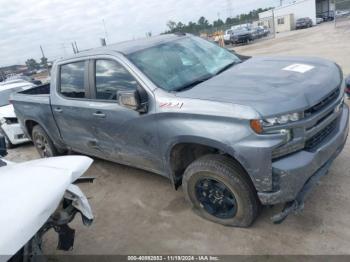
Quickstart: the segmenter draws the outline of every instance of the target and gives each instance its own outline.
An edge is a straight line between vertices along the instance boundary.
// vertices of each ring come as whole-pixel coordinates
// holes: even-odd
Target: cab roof
[[[148,38],[144,38],[135,40],[126,41],[105,46],[92,49],[85,51],[79,52],[79,53],[69,57],[65,57],[58,60],[65,60],[74,58],[78,58],[82,56],[90,55],[99,54],[106,50],[118,52],[126,55],[145,49],[164,43],[173,41],[177,39],[188,37],[188,35],[184,34],[164,34],[166,35],[161,35]]]

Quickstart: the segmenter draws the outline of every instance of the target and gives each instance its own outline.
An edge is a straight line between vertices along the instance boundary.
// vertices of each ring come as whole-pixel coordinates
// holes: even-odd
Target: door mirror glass
[[[133,110],[138,110],[142,107],[141,106],[139,95],[137,91],[135,90],[131,91],[120,91],[117,93],[118,99],[118,101],[120,105]]]

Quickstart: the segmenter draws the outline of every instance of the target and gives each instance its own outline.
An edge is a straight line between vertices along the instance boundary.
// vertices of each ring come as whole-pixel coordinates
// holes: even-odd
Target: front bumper
[[[1,128],[5,133],[7,137],[13,145],[21,144],[26,142],[30,141],[24,133],[19,123],[13,124],[9,124],[3,123],[1,126]]]
[[[314,176],[321,177],[328,172],[329,167],[333,161],[339,154],[342,150],[346,142],[349,126],[349,109],[347,105],[344,105],[342,112],[339,118],[337,127],[332,136],[313,152],[303,151],[298,152],[286,157],[272,163],[272,172],[276,182],[278,185],[278,190],[271,192],[258,192],[258,196],[262,204],[267,205],[271,205],[288,202],[296,199],[299,194],[307,183],[310,178]]]

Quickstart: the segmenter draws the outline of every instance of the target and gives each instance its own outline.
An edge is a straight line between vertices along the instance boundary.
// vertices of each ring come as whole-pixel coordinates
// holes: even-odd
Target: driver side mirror
[[[146,113],[146,106],[141,103],[141,101],[139,93],[137,90],[132,90],[134,91],[119,91],[117,94],[119,106],[120,105],[130,109],[144,113],[145,111]]]

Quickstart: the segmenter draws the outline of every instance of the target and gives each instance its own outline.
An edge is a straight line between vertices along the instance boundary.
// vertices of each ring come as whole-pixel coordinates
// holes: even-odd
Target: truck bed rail
[[[43,85],[37,86],[33,88],[28,89],[24,91],[18,92],[19,94],[34,95],[46,95],[50,94],[50,84],[45,84]]]

